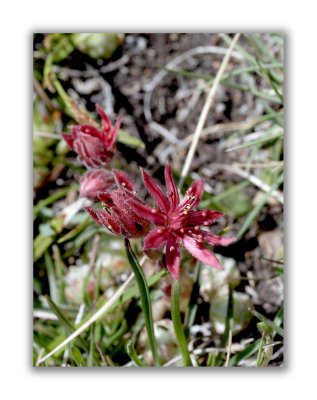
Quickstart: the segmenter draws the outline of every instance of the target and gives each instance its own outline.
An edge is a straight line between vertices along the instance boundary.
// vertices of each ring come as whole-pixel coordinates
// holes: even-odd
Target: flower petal
[[[220,237],[216,235],[201,230],[201,231],[198,233],[203,234],[203,241],[216,246],[227,246],[231,243],[237,240],[235,239],[237,238],[228,238]]]
[[[74,135],[70,134],[62,133],[62,136],[71,150],[75,150],[74,149],[73,143],[75,139]]]
[[[200,179],[196,181],[192,183],[192,184],[187,190],[185,194],[184,199],[177,207],[176,211],[180,212],[184,210],[188,211],[195,208],[198,204],[200,201],[203,194],[204,183],[204,179]]]
[[[112,125],[110,120],[99,104],[96,104],[96,109],[98,113],[101,118],[102,122],[102,127],[101,129],[104,135],[102,136],[105,138],[107,134],[107,133],[111,132]]]
[[[144,182],[147,188],[160,208],[165,212],[167,213],[169,210],[169,204],[167,199],[165,195],[161,189],[147,173],[141,168],[141,170]]]
[[[180,254],[178,242],[178,239],[171,235],[170,234],[166,247],[166,264],[169,271],[172,276],[176,281],[179,279],[180,265]]]
[[[113,129],[112,133],[108,135],[108,138],[107,143],[110,148],[113,148],[115,145],[117,137],[118,132],[120,128],[122,118],[119,116],[117,119],[117,120]]]
[[[84,207],[85,210],[89,213],[92,218],[98,225],[103,226],[110,230],[110,231],[120,235],[121,232],[120,226],[110,215],[110,214],[103,210],[95,208],[96,207]]]
[[[145,250],[152,249],[158,249],[163,247],[166,243],[169,237],[169,235],[168,231],[162,228],[159,227],[154,229],[146,236],[144,243],[144,248]]]
[[[92,137],[96,137],[98,139],[102,141],[103,139],[103,135],[99,130],[92,126],[88,125],[80,125],[76,126],[73,126],[73,131],[77,132],[77,134],[80,133],[80,132]]]
[[[135,201],[131,199],[132,200],[128,200],[129,207],[130,206],[133,210],[133,211],[140,215],[141,217],[155,223],[156,225],[163,226],[165,225],[165,218],[163,214],[159,211],[139,202]]]
[[[165,178],[168,194],[168,200],[170,204],[172,212],[174,210],[179,203],[179,195],[178,190],[175,183],[171,168],[169,164],[166,164],[165,169]]]
[[[136,187],[134,183],[129,177],[127,174],[121,171],[115,170],[113,170],[114,177],[118,187],[119,188],[121,189],[123,187],[128,190],[132,192],[135,191]]]
[[[103,169],[94,169],[85,173],[80,180],[80,197],[87,197],[97,202],[98,200],[98,194],[107,190],[113,190],[115,187],[115,182],[112,174],[110,171]]]
[[[212,210],[202,210],[198,211],[192,211],[190,215],[189,221],[189,225],[197,226],[198,225],[203,225],[207,226],[219,219],[225,214],[223,213],[218,211]]]
[[[111,193],[109,192],[105,192],[103,193],[99,193],[98,198],[109,208],[113,207],[113,201],[111,197]]]
[[[212,267],[219,269],[223,269],[223,267],[213,253],[202,244],[198,243],[195,239],[187,235],[185,235],[182,239],[184,245],[187,250],[196,258],[206,264]]]

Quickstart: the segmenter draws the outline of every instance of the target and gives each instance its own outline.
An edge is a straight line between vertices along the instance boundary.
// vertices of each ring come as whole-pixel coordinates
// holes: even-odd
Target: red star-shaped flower
[[[69,147],[78,154],[80,161],[84,163],[87,167],[96,168],[104,166],[113,158],[117,135],[121,122],[121,118],[119,117],[113,129],[110,120],[98,104],[97,103],[96,108],[102,120],[102,125],[100,130],[99,130],[92,126],[88,125],[76,125],[70,127],[71,134],[67,134],[63,133],[62,135]]]
[[[155,200],[157,204],[156,208],[152,208],[140,202],[136,202],[129,198],[129,206],[140,216],[153,222],[157,227],[152,230],[146,237],[144,243],[144,250],[155,249],[161,248],[166,245],[166,258],[167,268],[175,280],[178,280],[180,268],[180,254],[179,245],[183,245],[194,257],[214,268],[224,269],[216,257],[209,249],[204,246],[203,242],[219,246],[225,246],[237,239],[233,238],[223,238],[210,233],[200,228],[201,224],[206,227],[223,216],[223,213],[213,210],[204,210],[194,211],[198,204],[203,194],[204,180],[200,179],[194,182],[187,190],[183,201],[180,202],[178,191],[174,180],[170,166],[167,164],[165,168],[165,178],[167,189],[167,196],[144,170],[142,170],[143,179],[147,188]]]

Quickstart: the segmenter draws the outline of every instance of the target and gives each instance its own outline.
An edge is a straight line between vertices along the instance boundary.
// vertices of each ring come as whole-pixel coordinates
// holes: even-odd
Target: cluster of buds
[[[102,193],[100,193],[98,197],[102,201],[103,209],[92,207],[85,207],[86,210],[98,225],[105,227],[112,232],[128,238],[135,237],[142,237],[147,234],[150,228],[150,221],[149,221],[138,214],[130,205],[130,203],[144,205],[137,195],[135,185],[129,177],[123,172],[114,170],[113,173],[117,185],[117,189]]]
[[[77,153],[79,161],[85,165],[88,171],[82,178],[80,184],[80,196],[89,198],[94,201],[98,201],[98,193],[115,188],[115,182],[111,172],[109,170],[114,154],[117,136],[121,122],[120,116],[113,128],[108,116],[104,112],[101,107],[97,104],[96,109],[101,118],[101,128],[98,129],[90,125],[75,125],[70,127],[71,134],[61,134],[71,150]]]

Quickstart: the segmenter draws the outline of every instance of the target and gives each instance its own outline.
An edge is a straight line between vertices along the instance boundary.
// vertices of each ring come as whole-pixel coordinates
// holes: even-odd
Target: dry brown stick
[[[195,153],[202,130],[207,118],[208,113],[223,75],[227,66],[229,60],[235,45],[240,37],[240,33],[237,33],[234,38],[223,60],[217,73],[213,84],[209,91],[202,111],[194,134],[192,142],[185,161],[179,182],[178,187],[180,189],[183,187],[184,180],[188,173]]]

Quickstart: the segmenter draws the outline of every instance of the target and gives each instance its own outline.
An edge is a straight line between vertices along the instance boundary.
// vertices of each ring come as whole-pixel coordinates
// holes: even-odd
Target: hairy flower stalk
[[[136,201],[132,198],[127,198],[127,202],[134,213],[154,223],[157,227],[152,230],[146,237],[144,243],[144,250],[163,248],[166,244],[166,263],[169,271],[175,280],[178,280],[180,269],[180,245],[184,246],[194,257],[214,268],[224,269],[216,257],[203,243],[219,246],[225,246],[237,239],[233,238],[222,238],[201,229],[201,226],[206,227],[210,226],[213,222],[221,218],[223,213],[213,210],[204,210],[196,211],[194,210],[197,206],[203,194],[204,180],[200,179],[194,182],[187,190],[183,201],[180,202],[178,191],[174,180],[170,166],[166,163],[165,172],[165,178],[167,189],[167,196],[144,170],[141,169],[145,185],[157,203],[156,208],[151,208],[140,201]]]
[[[104,209],[100,209],[93,207],[85,207],[85,209],[95,221],[99,225],[105,227],[113,233],[122,235],[127,238],[134,237],[141,237],[147,234],[150,228],[150,223],[148,220],[141,216],[130,207],[130,203],[143,205],[142,201],[137,197],[134,184],[127,174],[123,172],[114,170],[113,172],[115,181],[117,185],[118,189],[98,194],[98,198],[103,202]]]
[[[109,119],[100,106],[97,103],[96,109],[100,116],[102,121],[101,129],[99,130],[92,126],[88,125],[76,125],[70,127],[71,134],[62,134],[63,138],[71,149],[78,154],[79,160],[89,168],[98,168],[106,166],[112,159],[114,155],[114,150],[116,143],[117,134],[121,123],[121,118],[119,117],[113,129]]]

